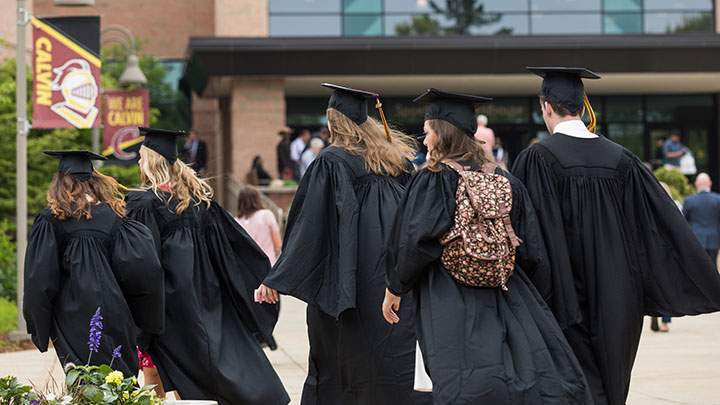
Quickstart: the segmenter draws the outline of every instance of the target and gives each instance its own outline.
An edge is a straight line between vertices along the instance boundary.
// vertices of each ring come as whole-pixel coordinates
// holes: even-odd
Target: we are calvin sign
[[[101,123],[100,114],[100,75],[101,61],[99,56],[42,19],[33,17],[31,21],[33,27],[34,59],[33,128],[86,128],[99,127]]]

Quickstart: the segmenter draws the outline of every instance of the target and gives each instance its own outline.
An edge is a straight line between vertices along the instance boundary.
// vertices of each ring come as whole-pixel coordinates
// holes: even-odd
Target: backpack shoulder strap
[[[443,159],[442,162],[443,163],[454,170],[455,171],[459,173],[466,171],[464,167],[454,160],[450,159]]]
[[[488,174],[495,174],[496,170],[497,170],[498,166],[496,163],[488,161],[484,164],[482,169],[483,173]]]

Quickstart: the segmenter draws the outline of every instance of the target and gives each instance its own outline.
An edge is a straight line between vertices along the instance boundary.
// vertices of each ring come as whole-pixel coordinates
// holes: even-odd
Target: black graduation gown
[[[36,217],[30,237],[25,258],[24,315],[28,330],[36,347],[42,352],[46,352],[50,338],[63,366],[69,362],[78,365],[86,365],[89,355],[88,339],[91,319],[99,306],[101,311],[103,327],[98,352],[92,354],[90,365],[111,364],[113,349],[122,344],[121,358],[113,361],[112,367],[123,372],[124,376],[137,375],[139,365],[136,349],[137,326],[148,333],[161,333],[164,327],[163,300],[163,272],[156,252],[152,247],[152,235],[146,227],[135,221],[117,216],[107,204],[102,203],[91,207],[92,219],[70,219],[62,221],[54,217],[49,208],[43,209]]]
[[[537,213],[552,267],[552,298],[549,303],[584,369],[597,404],[623,404],[628,394],[631,372],[639,342],[644,315],[674,317],[712,312],[720,309],[720,276],[674,203],[651,173],[634,154],[605,138],[582,139],[556,134],[521,152],[512,171],[525,183]]]
[[[384,293],[384,271],[378,265],[401,192],[409,174],[394,178],[368,172],[362,157],[350,155],[342,148],[330,147],[322,151],[309,167],[299,186],[291,208],[281,256],[263,283],[285,294],[294,296],[308,303],[307,318],[310,345],[309,370],[302,396],[302,404],[400,404],[431,403],[431,395],[413,391],[415,337],[412,308],[405,308],[403,322],[393,327],[384,320],[380,311]]]
[[[172,213],[177,204],[177,199],[170,199],[168,205],[151,191],[132,191],[127,195],[128,215],[147,225],[151,231],[165,271],[166,326],[164,334],[154,336],[148,352],[157,367],[166,391],[177,390],[183,399],[213,399],[224,405],[248,404],[269,405],[289,403],[289,397],[261,347],[261,341],[274,345],[271,334],[277,320],[278,308],[274,305],[261,306],[254,303],[253,290],[263,279],[270,267],[268,259],[236,221],[214,201],[208,210],[205,204],[196,207],[192,205],[179,216]],[[163,199],[168,200],[170,195],[163,191]]]
[[[447,167],[438,172],[422,169],[413,177],[400,204],[388,244],[387,276],[389,289],[398,296],[413,290],[416,307],[415,312],[419,340],[428,373],[432,380],[435,404],[578,404],[591,403],[590,394],[580,366],[542,296],[529,280],[534,279],[542,286],[549,280],[549,268],[536,217],[524,188],[520,182],[508,175],[513,191],[512,224],[516,233],[523,241],[517,251],[515,271],[506,284],[508,289],[466,287],[454,281],[441,264],[442,247],[438,239],[453,225],[458,174]],[[401,312],[409,304],[402,295]]]

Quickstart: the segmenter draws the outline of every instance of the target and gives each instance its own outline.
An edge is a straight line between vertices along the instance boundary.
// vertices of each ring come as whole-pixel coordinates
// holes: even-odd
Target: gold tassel
[[[375,106],[379,111],[380,116],[386,133],[388,138],[388,141],[392,142],[392,139],[389,127],[386,120],[384,113],[382,109],[382,105],[379,99],[379,97],[376,97],[376,106]]]
[[[595,114],[591,106],[588,98],[586,93],[584,93],[584,104],[586,108],[586,110],[590,117],[590,122],[587,127],[590,132],[595,133],[597,123]]]
[[[115,181],[119,188],[126,192],[130,190],[125,186],[121,184],[114,179]],[[94,172],[98,175],[102,176],[106,176],[103,174],[96,170],[98,169],[93,168],[93,172]]]

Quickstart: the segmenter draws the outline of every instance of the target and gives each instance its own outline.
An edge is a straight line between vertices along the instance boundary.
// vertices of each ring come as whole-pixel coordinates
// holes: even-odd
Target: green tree
[[[395,27],[396,34],[406,36],[412,35],[427,36],[436,36],[440,35],[444,32],[437,20],[432,19],[428,14],[417,16],[413,16],[410,22],[405,22],[397,24]]]
[[[496,22],[500,20],[502,14],[496,13],[486,13],[484,9],[484,4],[475,0],[446,0],[446,4],[444,9],[439,6],[435,1],[431,0],[430,5],[435,13],[442,14],[450,20],[455,22],[454,26],[444,29],[447,34],[465,35],[470,34],[470,28],[474,26],[480,26]]]
[[[668,26],[666,29],[666,33],[687,33],[710,32],[714,32],[713,15],[714,14],[707,13],[690,17],[684,17],[682,24],[675,27]]]

